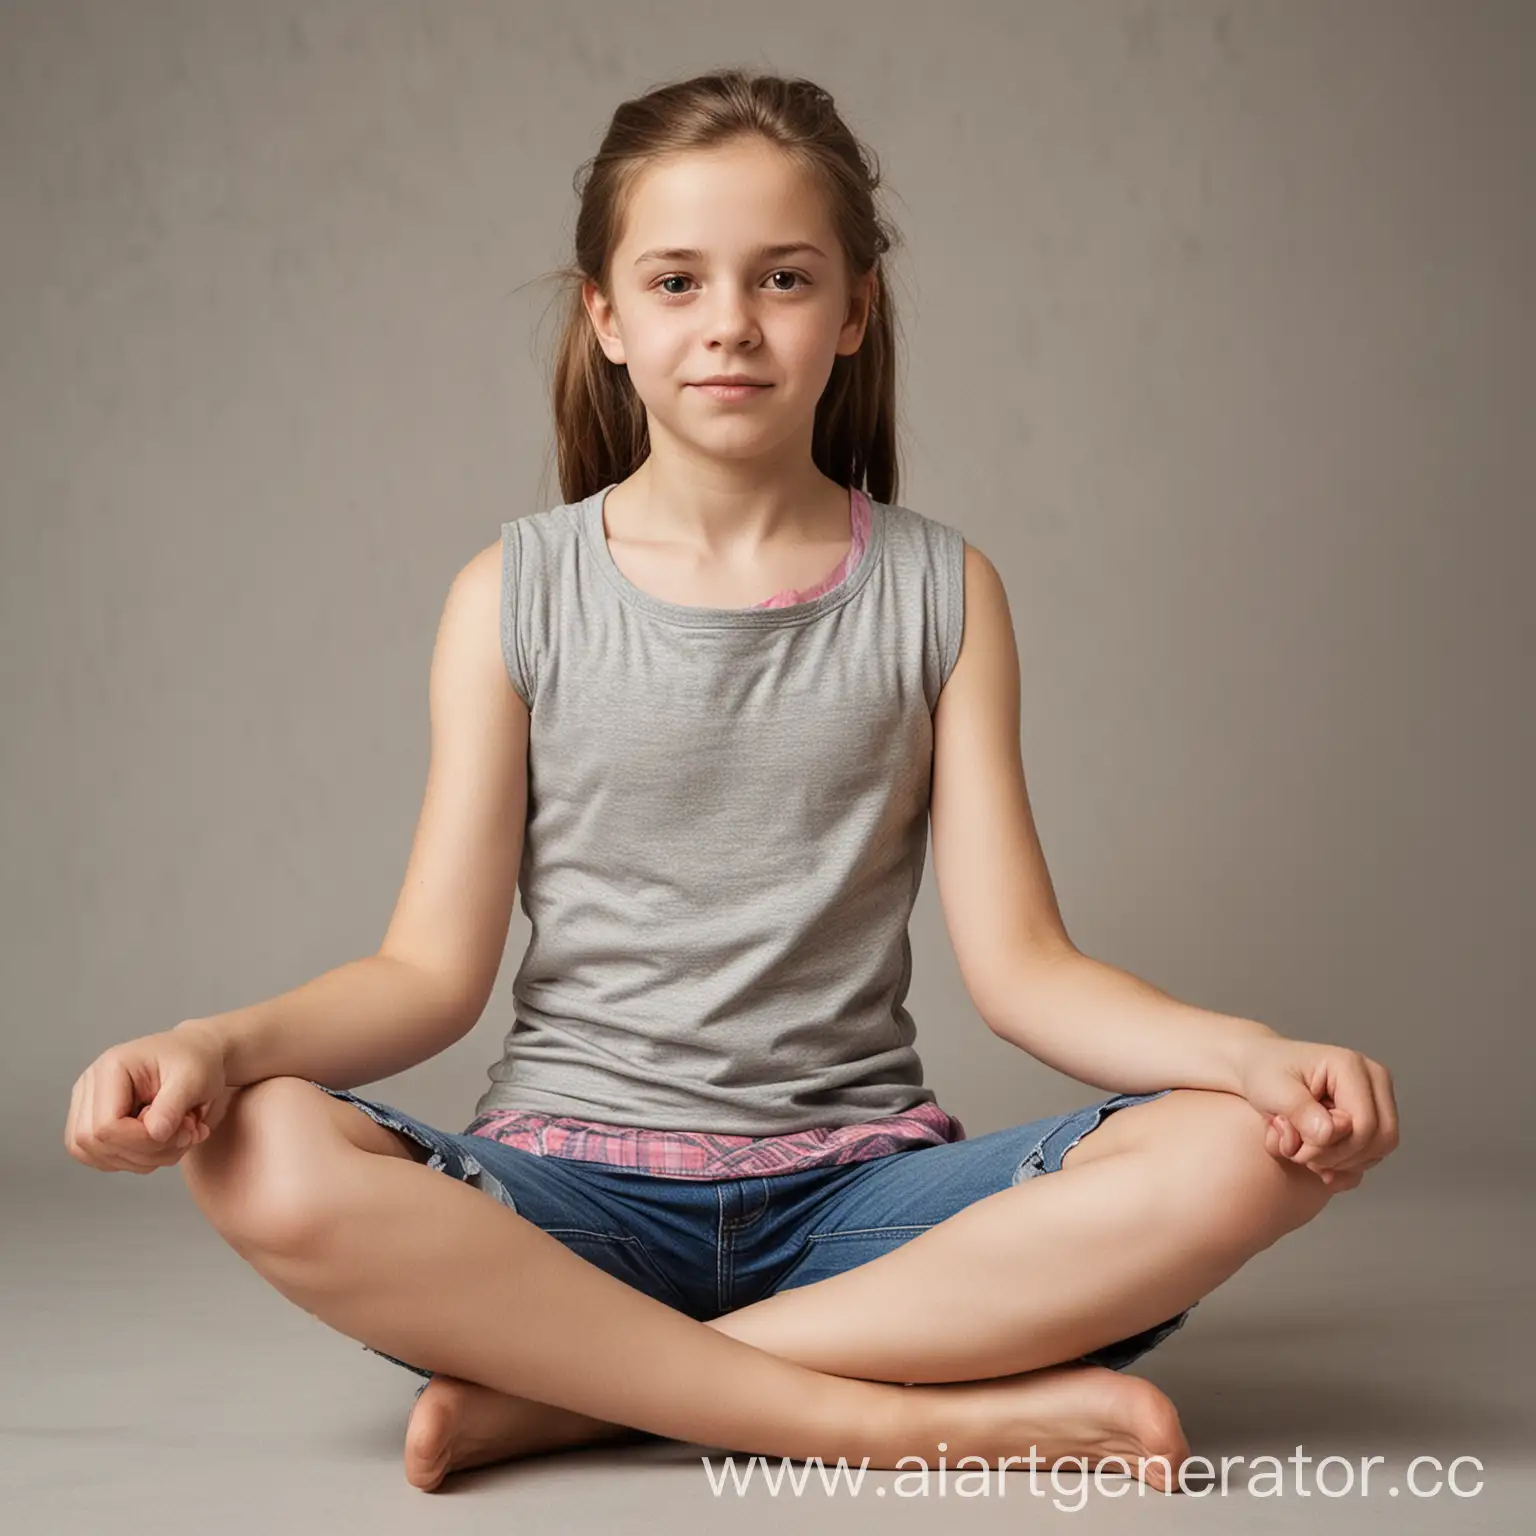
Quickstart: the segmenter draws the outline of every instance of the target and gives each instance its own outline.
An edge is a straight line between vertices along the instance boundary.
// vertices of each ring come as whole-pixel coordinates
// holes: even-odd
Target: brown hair
[[[574,263],[554,273],[567,287],[553,377],[553,411],[560,492],[565,503],[581,500],[631,475],[650,453],[645,411],[624,367],[610,362],[598,342],[581,297],[582,283],[592,279],[606,293],[629,194],[641,173],[662,156],[711,147],[753,133],[781,149],[809,172],[826,196],[851,283],[875,272],[875,295],[859,352],[837,358],[816,410],[812,458],[823,474],[844,486],[861,488],[875,501],[892,504],[898,496],[895,383],[896,322],[882,259],[897,238],[875,207],[874,194],[881,184],[877,158],[852,135],[825,90],[806,79],[730,69],[655,88],[618,106],[596,154],[579,168],[574,183],[580,200],[574,239]]]

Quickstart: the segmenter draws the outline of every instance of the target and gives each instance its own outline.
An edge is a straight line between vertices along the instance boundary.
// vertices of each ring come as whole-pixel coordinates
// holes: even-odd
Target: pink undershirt
[[[599,1162],[653,1175],[710,1180],[789,1172],[811,1167],[862,1161],[914,1145],[947,1143],[966,1139],[963,1124],[932,1101],[901,1113],[843,1127],[823,1127],[764,1137],[697,1131],[672,1131],[617,1125],[526,1111],[491,1111],[474,1119],[467,1132],[536,1154]],[[751,607],[776,608],[810,601],[840,584],[857,565],[868,540],[872,515],[867,495],[855,488],[850,492],[851,546],[842,560],[822,581],[809,588],[783,591]]]

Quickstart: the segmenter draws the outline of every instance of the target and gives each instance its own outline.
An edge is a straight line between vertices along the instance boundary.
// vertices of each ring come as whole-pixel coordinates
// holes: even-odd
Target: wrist
[[[1226,1068],[1230,1081],[1231,1091],[1242,1094],[1251,1059],[1269,1045],[1283,1038],[1277,1031],[1258,1021],[1244,1019],[1232,1033],[1228,1043]]]
[[[228,1039],[212,1018],[189,1018],[178,1023],[171,1032],[191,1036],[202,1041],[215,1052],[227,1076],[229,1064],[230,1048]]]

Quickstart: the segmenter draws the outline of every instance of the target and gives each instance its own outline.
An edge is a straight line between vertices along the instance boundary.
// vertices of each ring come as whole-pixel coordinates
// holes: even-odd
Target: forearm
[[[451,995],[437,976],[410,962],[378,954],[350,961],[280,996],[230,1012],[183,1021],[176,1028],[210,1034],[223,1052],[228,1083],[243,1086],[274,1076],[297,1076],[343,1090],[386,1078],[432,1057],[466,1033],[474,1023],[461,998]]]
[[[984,1010],[987,1023],[998,1034],[1054,1068],[1078,1080],[1114,1092],[1138,1093],[1183,1086],[1238,1092],[1236,1059],[1256,1038],[1277,1038],[1277,1032],[1256,1021],[1204,1010],[1179,1001],[1132,974],[1075,951],[1061,958],[1032,962],[1001,999]]]

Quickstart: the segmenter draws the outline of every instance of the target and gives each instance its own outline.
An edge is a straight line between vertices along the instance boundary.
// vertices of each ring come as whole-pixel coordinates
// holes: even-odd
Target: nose
[[[753,307],[739,289],[727,283],[717,287],[706,317],[705,340],[707,344],[735,348],[745,343],[756,344],[760,339],[760,331]]]

